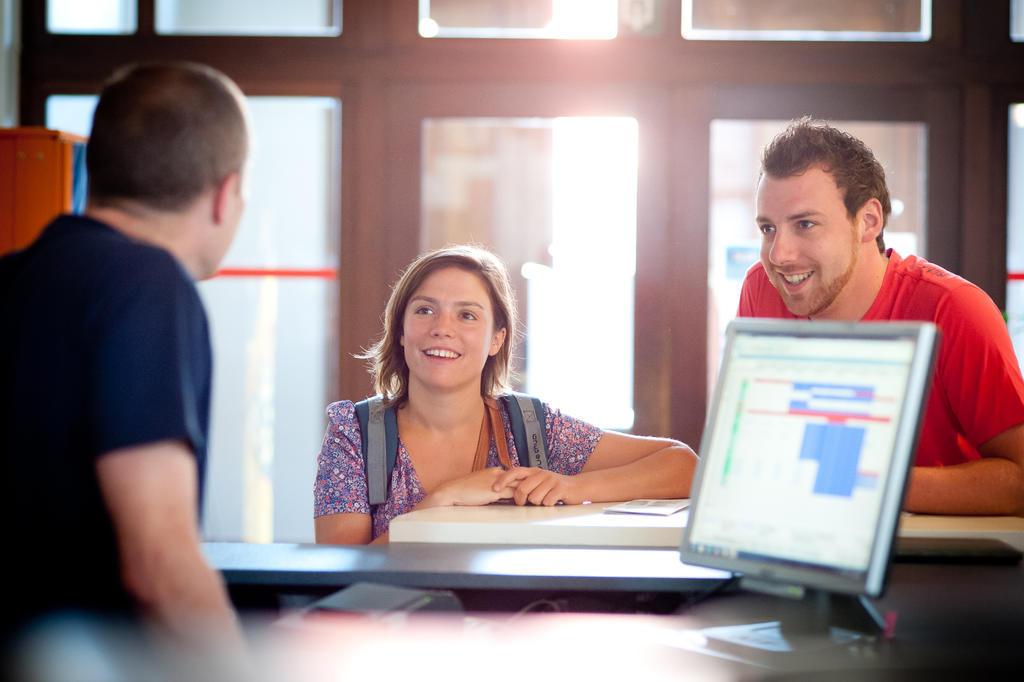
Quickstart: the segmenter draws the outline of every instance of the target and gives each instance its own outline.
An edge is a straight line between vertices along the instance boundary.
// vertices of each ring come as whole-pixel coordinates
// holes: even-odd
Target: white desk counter
[[[689,512],[684,510],[668,516],[604,513],[603,509],[615,503],[595,503],[586,505],[532,506],[501,505],[450,507],[440,507],[411,512],[394,519],[390,526],[390,542],[422,542],[533,545],[678,548]]]
[[[1024,518],[1013,516],[945,516],[909,514],[903,513],[899,530],[900,537],[974,537],[999,539],[1024,552]]]
[[[613,503],[596,503],[588,505],[570,505],[553,507],[502,505],[475,507],[440,507],[412,512],[392,520],[389,539],[392,543],[413,542],[662,548],[678,548],[688,517],[688,509],[668,516],[604,513],[603,509]],[[898,534],[902,537],[988,537],[1000,539],[1024,551],[1024,517],[1002,517],[942,516],[903,514]]]

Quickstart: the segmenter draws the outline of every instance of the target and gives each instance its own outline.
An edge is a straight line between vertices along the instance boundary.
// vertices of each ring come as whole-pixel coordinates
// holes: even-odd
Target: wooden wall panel
[[[635,404],[638,430],[671,435],[696,443],[702,428],[707,390],[705,337],[707,264],[708,120],[719,115],[766,117],[763,112],[816,98],[821,110],[929,123],[929,228],[937,261],[978,282],[1001,304],[1005,282],[1005,182],[1005,110],[1007,94],[1024,89],[1024,46],[1008,39],[1009,1],[933,0],[933,39],[926,43],[689,42],[679,37],[680,2],[669,0],[658,2],[658,32],[597,41],[423,39],[418,36],[416,0],[344,0],[343,34],[335,38],[167,36],[153,34],[153,0],[139,0],[139,33],[131,36],[55,36],[45,32],[45,3],[24,3],[21,66],[21,125],[42,125],[48,94],[93,92],[116,66],[135,60],[188,59],[207,62],[232,76],[249,94],[328,95],[342,98],[341,212],[338,225],[339,269],[337,396],[361,396],[370,390],[364,364],[351,355],[375,339],[390,285],[418,247],[409,237],[419,225],[419,113],[457,111],[460,99],[472,98],[471,109],[501,115],[545,115],[570,109],[605,108],[618,97],[642,116],[636,328]]]

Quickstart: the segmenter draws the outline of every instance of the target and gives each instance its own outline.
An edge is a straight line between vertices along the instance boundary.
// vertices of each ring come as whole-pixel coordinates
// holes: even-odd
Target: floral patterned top
[[[361,452],[361,434],[353,403],[349,401],[338,401],[327,406],[328,426],[318,458],[318,468],[314,486],[314,517],[342,513],[371,513],[368,497],[367,475]],[[548,446],[548,469],[566,476],[579,474],[604,433],[600,428],[564,414],[545,403],[545,429]],[[372,538],[376,537],[387,531],[392,519],[413,509],[426,495],[406,448],[399,433],[397,458],[391,477],[388,500],[372,509]],[[502,401],[498,401],[510,457],[515,467],[519,464],[508,415]],[[496,446],[492,439],[488,455],[488,466],[500,466]]]

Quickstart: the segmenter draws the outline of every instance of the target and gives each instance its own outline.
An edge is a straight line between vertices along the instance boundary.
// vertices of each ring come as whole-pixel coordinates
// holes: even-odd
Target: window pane
[[[616,37],[618,0],[420,0],[419,29],[421,37],[464,38],[555,38],[608,39]]]
[[[222,275],[199,285],[209,311],[214,345],[215,370],[210,482],[205,506],[204,537],[217,540],[312,542],[313,538],[310,506],[316,459],[326,423],[323,416],[331,358],[335,357],[336,264],[340,157],[340,102],[330,98],[249,97],[256,140],[248,182],[248,204],[236,238],[222,265]]]
[[[0,127],[14,127],[18,119],[18,93],[19,63],[21,48],[20,27],[15,20],[16,14],[12,5],[4,0],[0,0]]]
[[[327,363],[336,346],[332,325],[336,284],[332,278],[250,277],[218,277],[200,284],[200,291],[209,315],[213,341],[215,369],[210,451],[203,525],[203,539],[254,542],[312,542],[311,492],[317,456],[325,427],[323,416],[328,377]]]
[[[1008,143],[1007,268],[1008,272],[1007,295],[1006,299],[1008,324],[1019,361],[1024,365],[1024,103],[1016,103],[1009,108]]]
[[[46,122],[47,127],[84,136],[88,136],[91,129],[93,113],[97,102],[97,95],[52,95],[46,99]]]
[[[137,28],[136,10],[137,6],[136,0],[47,0],[47,30],[52,33],[93,34],[130,34],[135,32]]]
[[[337,229],[339,209],[340,137],[340,101],[326,98],[250,97],[256,143],[247,176],[248,202],[238,233],[217,277],[198,284],[210,319],[215,366],[210,455],[203,529],[206,540],[313,542],[310,507],[316,457],[325,426],[323,410],[337,346],[335,334]],[[87,135],[96,97],[53,95],[47,102],[47,126]]]
[[[1012,0],[1010,14],[1011,18],[1010,25],[1010,29],[1011,39],[1015,42],[1024,42],[1024,0]]]
[[[682,0],[682,36],[694,40],[781,40],[816,41],[928,41],[931,33],[931,0],[861,0],[855,3],[844,0]]]
[[[206,0],[156,0],[155,30],[158,34],[279,35],[318,36],[335,36],[341,33],[341,0],[291,0],[284,2],[277,0],[220,0],[213,2]]]
[[[532,393],[569,413],[607,428],[631,428],[633,421],[633,301],[636,248],[636,210],[638,129],[636,119],[576,117],[549,119],[428,119],[423,125],[422,246],[423,250],[460,242],[482,243],[496,251],[509,266],[526,330],[516,367],[524,382],[516,388]]]
[[[762,151],[774,136],[785,128],[787,121],[716,120],[711,123],[710,146],[710,207],[708,270],[708,388],[713,389],[721,351],[720,344],[726,325],[736,314],[741,286],[747,269],[759,260],[761,238],[755,224],[755,197]],[[926,126],[921,123],[838,121],[834,125],[863,140],[873,151],[884,167],[893,210],[884,232],[885,245],[904,256],[914,254],[926,257],[925,209],[926,155]]]

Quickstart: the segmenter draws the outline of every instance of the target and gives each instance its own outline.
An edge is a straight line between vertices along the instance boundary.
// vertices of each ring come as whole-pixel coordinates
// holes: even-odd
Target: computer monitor
[[[800,598],[810,589],[826,595],[848,595],[868,609],[862,598],[882,595],[886,582],[889,560],[928,393],[939,333],[932,323],[849,323],[795,320],[738,319],[728,325],[724,353],[699,452],[687,527],[683,534],[680,556],[685,563],[727,570],[739,575],[740,587]]]

